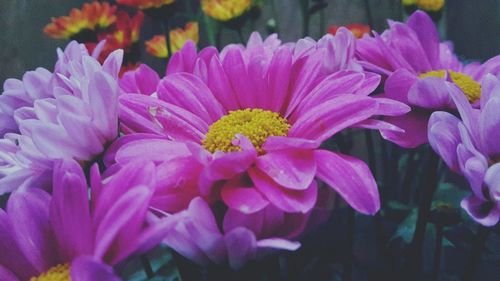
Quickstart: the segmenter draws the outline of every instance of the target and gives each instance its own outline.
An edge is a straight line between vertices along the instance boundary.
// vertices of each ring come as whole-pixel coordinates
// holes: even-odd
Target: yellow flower
[[[186,24],[184,29],[180,28],[175,29],[170,31],[171,45],[171,49],[173,53],[181,49],[188,40],[192,40],[193,42],[198,43],[199,37],[199,28],[197,22],[190,22]],[[168,58],[168,51],[166,45],[166,39],[164,35],[158,35],[145,42],[147,52],[152,55],[161,58]]]
[[[414,5],[416,4],[416,0],[402,0],[402,4],[405,6]]]
[[[436,12],[440,10],[444,7],[445,3],[445,0],[415,0],[417,7],[425,11],[434,12]]]
[[[251,7],[252,1],[250,0],[201,0],[201,4],[203,12],[209,16],[217,20],[222,21],[227,21],[240,16],[245,12]]]
[[[164,5],[169,5],[176,1],[174,0],[117,0],[117,3],[120,4],[133,7],[136,8],[141,9],[158,8]]]
[[[106,2],[102,3],[95,1],[91,3],[84,3],[81,10],[75,8],[71,10],[69,16],[64,16],[57,18],[52,18],[51,23],[45,26],[44,33],[53,38],[60,39],[69,39],[85,31],[96,31],[96,29],[104,29],[113,24],[116,20],[116,6],[113,6]]]

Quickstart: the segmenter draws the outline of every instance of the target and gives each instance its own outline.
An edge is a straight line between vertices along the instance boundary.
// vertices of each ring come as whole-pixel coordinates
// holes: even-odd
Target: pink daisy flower
[[[254,257],[259,239],[269,239],[277,244],[264,244],[276,248],[295,248],[279,239],[296,237],[300,231],[290,236],[282,234],[289,229],[284,221],[275,224],[266,216],[256,214],[270,213],[274,216],[294,216],[305,220],[317,202],[318,190],[317,179],[325,182],[341,195],[352,207],[364,214],[375,214],[380,206],[376,183],[367,165],[362,161],[347,155],[321,149],[320,144],[344,128],[359,127],[400,131],[396,126],[370,118],[377,116],[405,114],[409,109],[406,105],[391,100],[374,98],[367,96],[377,87],[379,77],[352,70],[343,70],[328,74],[325,70],[324,56],[326,49],[307,39],[296,44],[279,45],[254,35],[247,47],[231,44],[218,54],[213,48],[203,50],[196,56],[184,54],[196,51],[189,45],[172,58],[169,69],[181,69],[182,72],[172,71],[160,81],[155,92],[143,85],[137,75],[146,75],[156,82],[158,78],[145,66],[129,76],[130,80],[121,84],[142,94],[133,93],[120,96],[120,117],[123,130],[129,133],[111,146],[104,160],[115,169],[134,161],[154,161],[157,171],[157,186],[151,204],[155,208],[172,214],[172,218],[182,229],[192,204],[199,206],[207,203],[193,203],[193,198],[201,197],[210,204],[222,201],[228,210],[215,216],[226,218],[233,212],[246,219],[234,219],[232,225],[250,230],[253,236],[249,256]],[[337,64],[327,66],[333,71],[352,65],[346,57],[353,54],[342,49],[342,37],[336,38],[329,35],[324,44],[334,44]],[[165,240],[168,245],[197,261],[203,261],[199,254],[191,253],[202,246],[187,246],[178,239]],[[256,216],[270,226],[263,228],[264,235],[245,223]],[[214,229],[209,232],[222,242],[233,228]],[[200,237],[175,228],[174,233],[192,242]],[[213,248],[201,250],[214,263],[222,260],[211,256]],[[227,249],[222,251],[224,259],[237,249]],[[233,261],[238,266],[242,261]],[[271,231],[274,227],[280,231]]]
[[[51,195],[40,189],[19,190],[12,193],[7,204],[6,212],[0,209],[0,280],[122,280],[113,273],[113,267],[134,253],[147,250],[160,242],[162,222],[154,226],[147,226],[146,219],[149,202],[153,192],[154,166],[150,164],[132,164],[105,182],[101,182],[96,165],[92,170],[92,190],[90,203],[86,180],[80,165],[73,160],[62,160],[55,163],[53,194]]]
[[[456,110],[447,91],[440,90],[440,80],[444,79],[457,85],[472,104],[477,104],[481,93],[480,85],[486,74],[500,75],[500,56],[495,57],[482,64],[476,63],[465,65],[459,62],[454,53],[450,43],[440,43],[437,29],[428,15],[420,10],[410,16],[406,23],[389,21],[390,29],[384,31],[381,35],[375,34],[375,37],[366,36],[359,40],[356,51],[358,58],[366,70],[375,72],[388,77],[384,84],[385,97],[403,102],[411,106],[413,110],[404,116],[390,117],[385,120],[403,129],[405,133],[392,131],[383,132],[385,138],[407,148],[415,147],[428,142],[427,133],[427,126],[431,113],[436,110]]]

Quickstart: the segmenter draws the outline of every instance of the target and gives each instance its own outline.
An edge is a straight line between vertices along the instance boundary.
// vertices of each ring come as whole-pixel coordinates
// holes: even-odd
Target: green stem
[[[167,59],[167,63],[172,55],[171,43],[170,30],[170,23],[168,18],[163,20],[163,25],[165,34],[167,51],[168,52]]]
[[[412,242],[410,246],[409,257],[407,261],[407,271],[409,280],[418,280],[418,274],[421,270],[421,260],[422,250],[428,218],[434,193],[437,188],[438,184],[437,170],[439,161],[438,155],[431,150],[429,162],[429,171],[424,184],[420,200],[417,221],[415,230]]]
[[[438,224],[436,224],[436,242],[434,255],[433,268],[431,280],[434,281],[438,281],[439,279],[439,275],[441,264],[442,243],[443,237],[443,226]]]

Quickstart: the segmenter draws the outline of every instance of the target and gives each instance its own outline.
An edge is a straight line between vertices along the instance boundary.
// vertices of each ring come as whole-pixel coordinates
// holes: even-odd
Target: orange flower
[[[125,54],[130,52],[133,44],[138,42],[140,33],[140,29],[143,23],[144,15],[141,11],[137,12],[135,16],[131,18],[126,12],[120,11],[117,15],[117,19],[114,30],[110,33],[105,35],[102,39],[106,39],[106,44],[103,51],[103,56],[107,57],[108,54],[117,49],[124,49]]]
[[[198,44],[199,36],[198,32],[199,28],[197,22],[190,22],[186,24],[185,29],[179,28],[170,31],[171,45],[172,52],[174,53],[183,47],[183,45],[189,40],[191,40]],[[146,51],[150,54],[157,57],[162,58],[168,58],[168,51],[166,45],[166,40],[164,35],[158,35],[145,42],[146,46]]]
[[[250,0],[201,0],[201,4],[203,12],[209,16],[217,20],[222,21],[227,21],[240,16],[251,7],[252,1]]]
[[[116,10],[116,6],[113,6],[106,2],[102,3],[95,1],[93,3],[84,3],[81,10],[74,8],[70,11],[69,16],[64,16],[57,18],[52,18],[51,23],[45,26],[44,33],[53,38],[60,39],[68,39],[78,37],[78,35],[89,31],[94,32],[99,29],[103,29],[107,28],[115,22],[116,18],[115,14]],[[96,37],[95,33],[92,37]]]
[[[351,24],[344,26],[346,28],[352,32],[356,38],[362,38],[364,34],[369,34],[371,30],[370,26],[362,24],[356,23],[352,24]],[[330,25],[328,29],[328,33],[335,35],[338,30],[341,26]]]
[[[176,1],[174,0],[117,0],[117,3],[120,4],[133,7],[136,8],[141,9],[158,8],[164,5],[168,5]]]

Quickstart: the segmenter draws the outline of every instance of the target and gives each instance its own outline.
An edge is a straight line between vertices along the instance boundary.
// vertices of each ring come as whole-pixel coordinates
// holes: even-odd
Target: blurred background
[[[56,59],[55,48],[67,45],[67,40],[54,40],[43,34],[42,30],[52,17],[67,15],[72,7],[80,8],[82,3],[91,1],[75,0],[0,0],[0,83],[10,77],[20,78],[25,71],[41,66],[51,69]],[[453,40],[457,52],[463,60],[484,60],[500,53],[500,0],[483,0],[479,1],[461,0],[447,1],[443,17],[439,22],[442,39]],[[371,23],[374,30],[381,31],[387,27],[386,19],[402,20],[405,16],[400,0],[326,0],[328,7],[322,12],[311,17],[309,31],[311,37],[318,38],[325,33],[329,25],[346,25],[352,23]],[[254,28],[264,35],[268,33],[267,24],[272,17],[277,19],[280,38],[285,41],[294,41],[302,36],[302,15],[300,9],[300,0],[265,0],[259,17],[252,26],[248,23],[243,30],[243,37],[247,38]],[[148,39],[160,31],[162,27],[154,26],[146,19],[141,35],[141,41]],[[154,58],[142,51],[142,61],[152,65],[163,73],[164,62]],[[238,42],[238,36],[234,31],[226,30],[222,35],[222,45],[232,42]],[[208,44],[203,25],[200,25],[200,48]]]

